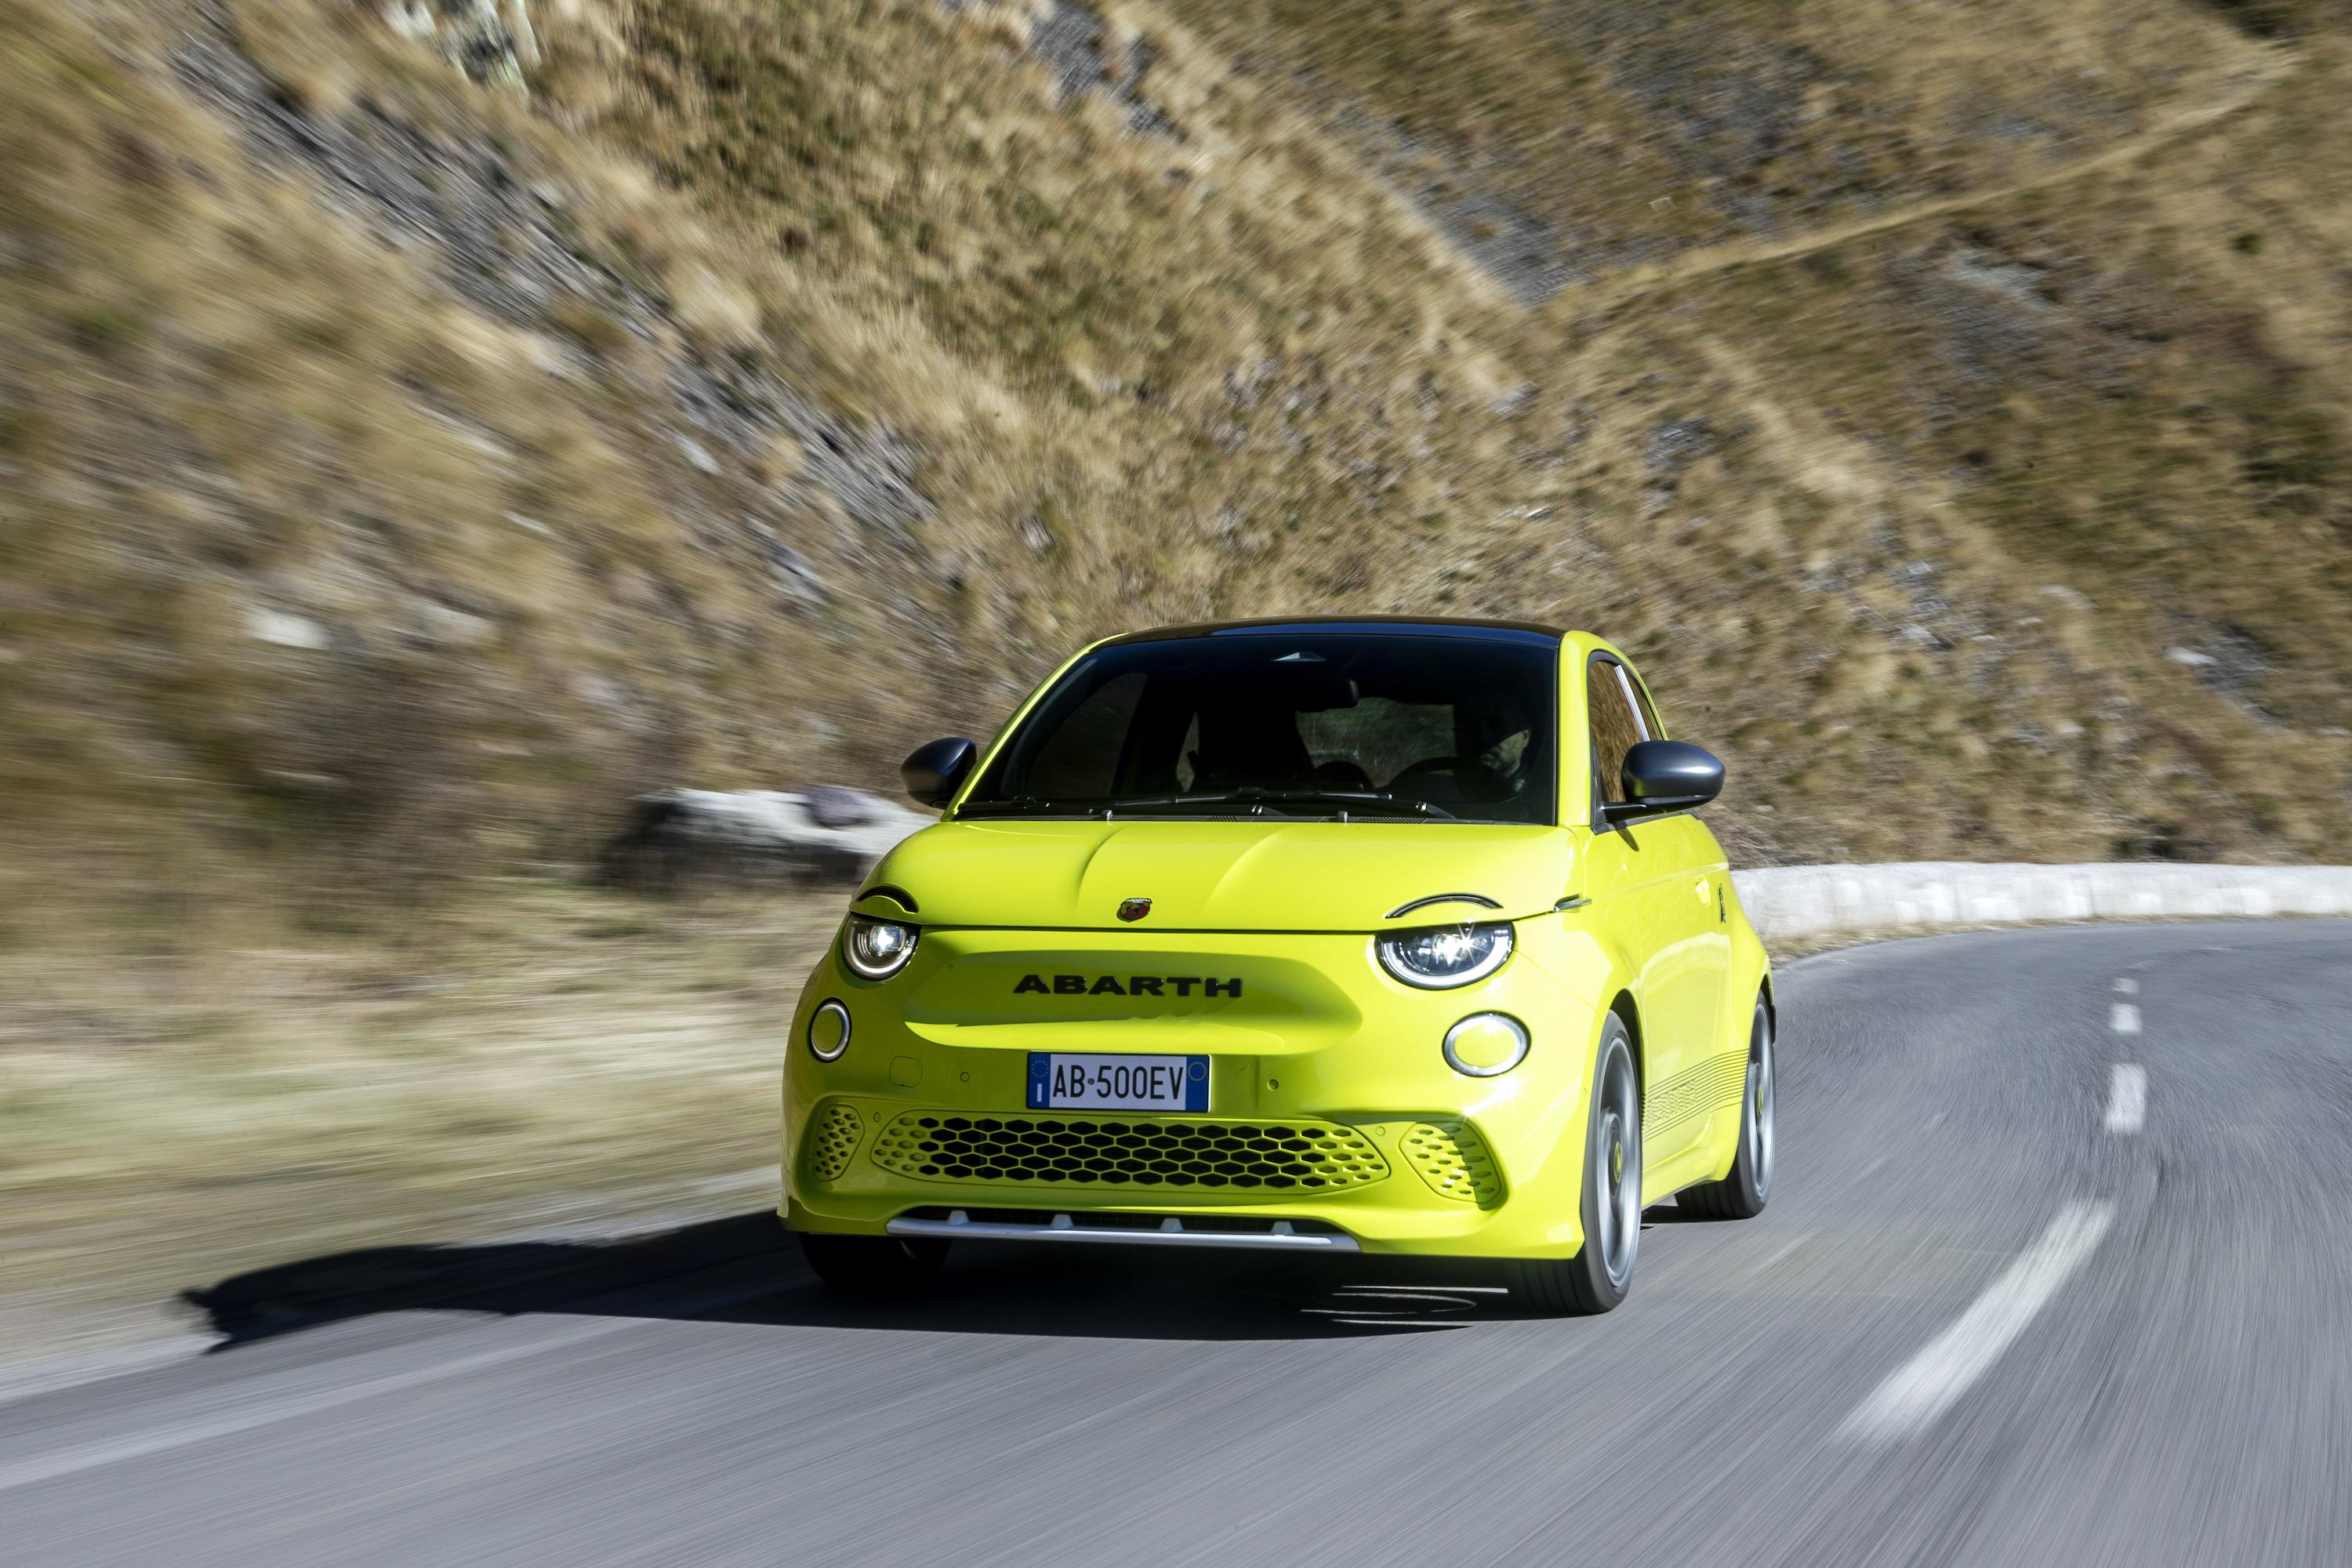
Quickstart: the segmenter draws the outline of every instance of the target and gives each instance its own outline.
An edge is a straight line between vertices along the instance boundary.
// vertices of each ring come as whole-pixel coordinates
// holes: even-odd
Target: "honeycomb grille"
[[[1387,1165],[1367,1138],[1350,1128],[1324,1122],[1243,1123],[1178,1119],[1079,1118],[995,1118],[915,1112],[898,1117],[878,1137],[870,1158],[883,1169],[918,1179],[1155,1190],[1332,1191],[1370,1184],[1387,1175]]]
[[[1407,1162],[1439,1195],[1486,1208],[1499,1202],[1502,1191],[1501,1177],[1486,1145],[1474,1130],[1460,1121],[1414,1124],[1405,1133],[1401,1144]]]
[[[836,1104],[830,1107],[813,1121],[806,1158],[808,1171],[817,1180],[829,1183],[837,1180],[848,1169],[859,1142],[861,1128],[857,1111],[847,1106]]]

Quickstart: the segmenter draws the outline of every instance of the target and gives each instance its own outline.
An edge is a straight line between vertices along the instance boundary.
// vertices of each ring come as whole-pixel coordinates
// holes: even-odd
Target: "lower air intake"
[[[1493,1159],[1479,1135],[1465,1121],[1453,1120],[1412,1125],[1406,1132],[1401,1143],[1405,1159],[1439,1195],[1488,1208],[1501,1198],[1502,1184]]]
[[[837,1180],[847,1170],[856,1152],[861,1131],[859,1114],[850,1107],[835,1103],[812,1121],[805,1167],[816,1180],[828,1183]]]
[[[1235,1122],[1175,1118],[994,1118],[911,1111],[892,1121],[877,1138],[871,1157],[877,1165],[904,1176],[929,1180],[1138,1190],[1326,1192],[1359,1186],[1385,1178],[1388,1167],[1369,1139],[1349,1127],[1321,1121]]]

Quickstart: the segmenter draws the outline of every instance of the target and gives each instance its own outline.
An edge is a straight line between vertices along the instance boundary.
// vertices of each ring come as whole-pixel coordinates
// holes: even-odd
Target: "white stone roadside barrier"
[[[2352,867],[2263,867],[2210,864],[2133,863],[2057,865],[2011,863],[1921,862],[1871,865],[1812,865],[1735,871],[1734,883],[1749,921],[1767,940],[1941,926],[2015,924],[2040,921],[2185,917],[2352,916]]]

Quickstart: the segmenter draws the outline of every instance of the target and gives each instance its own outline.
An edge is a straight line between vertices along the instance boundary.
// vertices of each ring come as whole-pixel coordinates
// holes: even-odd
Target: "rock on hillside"
[[[628,825],[605,851],[604,868],[608,879],[638,885],[662,886],[696,875],[855,879],[931,818],[863,792],[838,786],[819,785],[793,792],[674,789],[642,795],[634,804]]]

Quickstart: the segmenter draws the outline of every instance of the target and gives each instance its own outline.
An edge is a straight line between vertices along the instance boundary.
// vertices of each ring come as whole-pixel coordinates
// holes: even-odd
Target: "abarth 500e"
[[[1643,1205],[1668,1197],[1706,1216],[1753,1216],[1768,1198],[1774,1155],[1774,1007],[1767,954],[1743,916],[1721,847],[1694,813],[1721,790],[1721,763],[1667,734],[1632,661],[1598,637],[1523,624],[1405,618],[1256,621],[1162,628],[1097,642],[1053,674],[988,747],[951,738],[919,749],[902,769],[910,795],[944,815],[893,849],[868,876],[795,1010],[783,1076],[784,1218],[825,1280],[866,1292],[916,1286],[959,1240],[1452,1256],[1501,1260],[1513,1292],[1543,1311],[1609,1310],[1633,1282]]]

